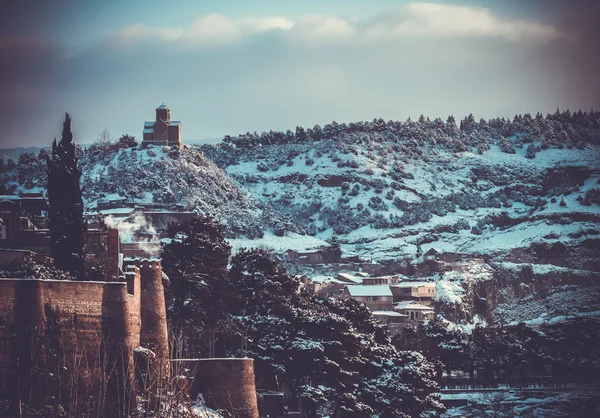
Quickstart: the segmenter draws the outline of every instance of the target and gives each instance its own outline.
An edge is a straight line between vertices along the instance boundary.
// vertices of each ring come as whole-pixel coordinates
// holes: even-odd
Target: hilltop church
[[[170,121],[170,110],[163,102],[156,110],[156,121],[147,121],[144,123],[142,147],[147,147],[148,145],[169,146],[174,146],[181,150],[183,147],[181,136],[181,121]]]

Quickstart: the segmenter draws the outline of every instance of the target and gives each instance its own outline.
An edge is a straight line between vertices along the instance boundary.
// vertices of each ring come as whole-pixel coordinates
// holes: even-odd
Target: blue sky
[[[587,109],[600,106],[598,83],[598,6],[587,0],[458,1],[417,2],[384,0],[306,1],[124,1],[24,0],[9,7],[0,17],[0,52],[3,57],[0,69],[0,116],[2,146],[46,145],[58,134],[65,110],[72,114],[76,141],[89,144],[104,127],[116,137],[127,132],[140,138],[144,120],[153,119],[155,107],[164,101],[172,110],[172,117],[183,121],[183,139],[215,138],[228,134],[322,124],[379,118],[403,120],[420,116],[463,118],[467,113],[486,118],[562,108]]]

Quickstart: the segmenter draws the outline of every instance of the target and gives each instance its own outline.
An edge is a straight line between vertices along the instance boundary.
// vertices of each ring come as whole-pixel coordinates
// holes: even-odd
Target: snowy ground
[[[542,389],[538,390],[477,391],[457,394],[442,394],[442,401],[453,399],[465,399],[470,403],[465,406],[449,407],[441,417],[445,418],[472,417],[520,418],[571,417],[591,418],[600,416],[600,396],[597,388],[589,388],[585,389],[563,390]]]

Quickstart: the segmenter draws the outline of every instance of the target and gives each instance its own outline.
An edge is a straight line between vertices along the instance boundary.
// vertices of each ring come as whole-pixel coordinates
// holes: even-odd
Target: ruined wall
[[[126,416],[135,400],[134,369],[132,349],[140,344],[140,290],[139,273],[130,278],[133,294],[128,293],[128,284],[124,282],[76,282],[43,280],[0,279],[0,397],[12,400],[12,411],[0,411],[8,417],[15,413],[17,400],[40,410],[52,395],[63,405],[68,405],[77,416],[95,416],[99,410],[101,416]]]

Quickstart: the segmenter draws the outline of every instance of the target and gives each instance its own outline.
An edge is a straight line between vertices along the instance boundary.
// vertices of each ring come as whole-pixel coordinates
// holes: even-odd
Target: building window
[[[367,299],[369,301],[378,301],[379,299],[379,297],[377,296],[368,296]]]

